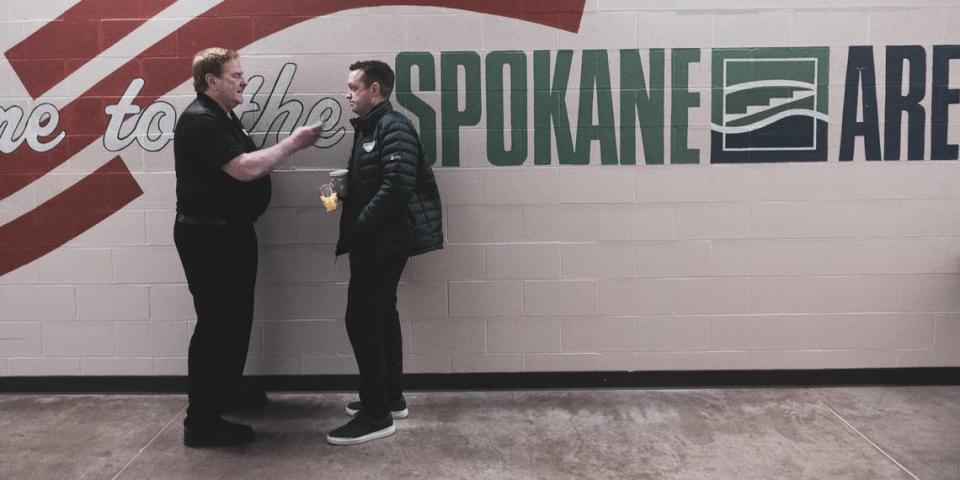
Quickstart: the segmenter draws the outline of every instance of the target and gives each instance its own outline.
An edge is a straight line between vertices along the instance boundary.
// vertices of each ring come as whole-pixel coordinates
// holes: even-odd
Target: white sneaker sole
[[[402,419],[407,418],[409,414],[409,410],[406,408],[399,411],[390,411],[392,419]],[[352,417],[357,415],[360,411],[350,408],[348,405],[345,409],[347,415]]]
[[[344,438],[327,436],[326,441],[333,445],[347,446],[360,444],[389,436],[396,432],[395,424],[390,426],[378,431],[373,432],[363,436],[354,438]]]

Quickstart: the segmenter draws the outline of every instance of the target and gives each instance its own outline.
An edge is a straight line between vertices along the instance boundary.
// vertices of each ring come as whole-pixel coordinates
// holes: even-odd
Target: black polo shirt
[[[250,182],[237,181],[222,169],[228,162],[242,154],[258,150],[232,110],[229,117],[213,99],[200,92],[195,99],[180,116],[175,130],[174,147],[176,178],[177,212],[195,216],[224,218],[240,222],[254,222],[267,209],[271,194],[271,183],[268,175]]]

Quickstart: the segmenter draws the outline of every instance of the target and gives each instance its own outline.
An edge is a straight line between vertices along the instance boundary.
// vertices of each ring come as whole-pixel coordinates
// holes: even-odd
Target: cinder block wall
[[[545,6],[519,5],[512,13],[541,23],[451,8],[396,6],[326,12],[320,1],[294,0],[256,7],[248,2],[170,1],[169,5],[96,8],[82,2],[7,0],[0,7],[0,115],[0,221],[0,246],[6,271],[0,277],[0,375],[182,375],[195,314],[173,243],[174,191],[172,117],[150,116],[168,106],[178,114],[193,99],[187,60],[200,46],[239,46],[250,85],[242,119],[256,139],[269,144],[309,118],[330,120],[323,147],[296,155],[274,175],[273,205],[257,226],[261,247],[256,313],[248,370],[249,374],[337,374],[357,371],[343,325],[348,269],[346,258],[334,259],[338,216],[323,213],[315,191],[330,169],[345,167],[352,135],[344,92],[348,64],[373,57],[398,66],[397,107],[410,113],[430,146],[444,203],[446,249],[411,260],[399,289],[407,372],[439,372],[860,368],[960,366],[960,164],[950,146],[960,144],[960,71],[960,6],[954,1],[564,1]],[[724,158],[710,139],[719,124],[735,127],[736,75],[755,81],[795,80],[812,72],[813,97],[797,104],[807,122],[773,135],[762,129],[723,139]],[[60,111],[58,129],[48,133],[27,118],[45,103]],[[115,124],[104,120],[126,91],[141,109]],[[128,169],[141,192],[122,197],[123,171]],[[760,114],[795,93],[752,108]],[[99,189],[85,186],[93,178],[113,178]],[[797,149],[808,134],[818,147]],[[127,91],[133,79],[143,79],[141,91]],[[653,98],[639,107],[623,98]],[[622,143],[631,130],[636,144]]]

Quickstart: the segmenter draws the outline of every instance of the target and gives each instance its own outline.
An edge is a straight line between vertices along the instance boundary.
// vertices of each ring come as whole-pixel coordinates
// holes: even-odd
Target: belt
[[[195,216],[181,213],[177,213],[176,218],[177,223],[196,226],[228,226],[232,223],[228,219],[220,217],[207,217]]]

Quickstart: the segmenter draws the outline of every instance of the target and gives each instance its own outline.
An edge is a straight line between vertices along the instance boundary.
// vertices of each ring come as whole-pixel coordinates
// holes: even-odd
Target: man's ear
[[[216,76],[211,73],[207,73],[204,78],[206,82],[207,88],[210,88],[216,78]]]
[[[373,82],[370,87],[371,91],[374,95],[381,96],[382,96],[382,94],[381,85],[377,82]]]

